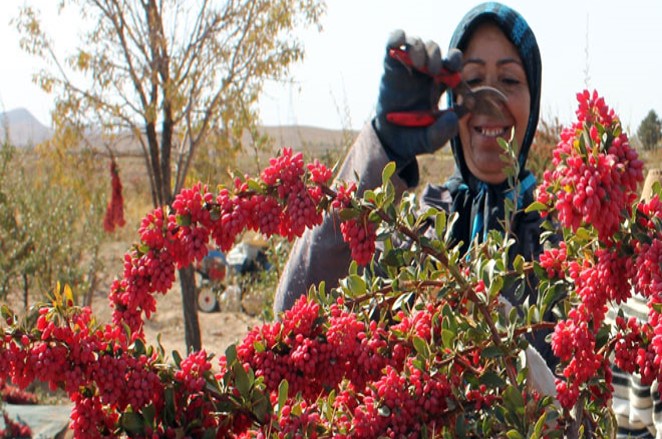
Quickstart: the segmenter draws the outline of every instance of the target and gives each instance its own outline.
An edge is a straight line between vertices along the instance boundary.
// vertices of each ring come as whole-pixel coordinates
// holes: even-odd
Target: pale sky
[[[662,0],[557,0],[553,1],[511,0],[506,3],[524,16],[536,34],[543,60],[543,85],[542,114],[547,120],[557,116],[563,123],[571,123],[576,105],[575,94],[585,88],[596,89],[617,112],[628,130],[634,132],[649,110],[654,109],[662,118]],[[393,29],[402,28],[408,33],[436,41],[445,50],[456,24],[471,7],[479,2],[454,0],[327,0],[327,14],[322,18],[323,32],[307,31],[297,33],[304,41],[307,53],[304,61],[291,70],[294,85],[268,84],[260,106],[263,125],[297,124],[331,128],[360,128],[374,113],[386,39]],[[40,91],[31,81],[31,76],[39,67],[39,63],[19,50],[17,31],[8,23],[24,0],[2,0],[0,7],[0,59],[4,60],[0,72],[0,109],[9,110],[24,106],[43,123],[49,125],[52,98]],[[75,23],[62,18],[49,23],[58,35],[52,35],[61,48],[76,42],[57,26],[75,27]],[[53,0],[32,1],[52,9]]]

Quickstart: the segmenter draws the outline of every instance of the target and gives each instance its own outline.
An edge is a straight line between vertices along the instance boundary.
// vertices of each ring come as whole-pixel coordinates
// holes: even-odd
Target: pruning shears
[[[472,88],[463,80],[459,71],[452,71],[443,66],[439,74],[431,74],[428,70],[415,67],[408,52],[399,48],[391,48],[388,55],[406,65],[432,77],[436,83],[442,83],[462,97],[462,103],[454,106],[453,110],[461,117],[469,112],[484,114],[499,118],[503,116],[502,106],[507,100],[506,96],[496,88],[488,86]],[[399,126],[415,127],[426,127],[432,125],[442,112],[432,110],[424,111],[413,111],[391,112],[386,115],[386,120]]]

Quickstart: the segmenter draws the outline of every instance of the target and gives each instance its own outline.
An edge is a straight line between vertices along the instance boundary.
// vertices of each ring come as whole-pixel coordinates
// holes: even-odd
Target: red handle
[[[432,125],[437,118],[432,112],[422,111],[415,111],[411,112],[395,112],[387,113],[386,117],[387,121],[396,125],[408,127],[426,127]]]
[[[414,68],[422,73],[432,76],[437,83],[442,83],[452,89],[454,89],[460,84],[462,80],[460,72],[452,72],[444,67],[438,75],[431,75],[427,68],[420,69],[415,67],[407,51],[395,48],[390,48],[389,53],[390,57],[397,60],[410,67]]]

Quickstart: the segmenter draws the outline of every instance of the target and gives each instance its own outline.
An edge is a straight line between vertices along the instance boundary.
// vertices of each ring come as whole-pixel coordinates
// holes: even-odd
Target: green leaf
[[[396,171],[396,166],[395,162],[389,162],[384,168],[382,174],[382,184],[387,184]]]
[[[450,329],[442,329],[442,335],[441,333],[442,343],[443,347],[448,348],[452,348],[453,346],[453,342],[455,341],[456,335],[455,331],[451,331]]]
[[[65,304],[66,307],[70,307],[74,305],[74,301],[73,292],[71,288],[68,284],[64,284],[63,289]]]
[[[415,336],[414,335],[412,342],[417,353],[421,355],[426,358],[429,354],[429,349],[427,343],[421,337]]]
[[[232,413],[236,411],[237,409],[237,404],[231,400],[229,399],[223,399],[215,403],[215,408],[217,412],[222,413]]]
[[[378,223],[381,221],[380,213],[376,210],[371,210],[373,211],[370,211],[367,217],[367,218],[369,222]]]
[[[343,208],[345,209],[341,209],[338,213],[339,218],[343,221],[346,221],[352,219],[358,218],[361,214],[361,213],[359,209],[351,208]]]
[[[235,385],[241,396],[245,398],[248,398],[250,390],[252,383],[242,364],[235,362],[232,369],[235,375]]]
[[[457,416],[455,426],[455,437],[459,437],[461,438],[466,436],[466,427],[468,424],[463,413],[461,413]]]
[[[334,414],[336,409],[335,407],[336,395],[336,390],[331,390],[326,398],[323,407],[323,413],[326,419],[333,419]]]
[[[133,351],[134,356],[140,356],[145,354],[146,352],[146,348],[145,343],[139,338],[134,341],[133,346]]]
[[[606,344],[609,340],[611,328],[609,325],[604,325],[598,330],[598,334],[596,336],[596,348],[600,348]]]
[[[377,197],[376,196],[375,191],[371,190],[365,190],[363,194],[363,199],[370,202],[375,202]]]
[[[350,275],[347,279],[348,283],[348,287],[353,295],[361,295],[366,293],[366,284],[363,278],[357,275]]]
[[[527,324],[529,324],[540,321],[539,320],[539,316],[540,314],[537,306],[533,305],[528,308],[527,313]]]
[[[487,358],[498,358],[502,356],[503,356],[503,352],[501,348],[497,346],[491,345],[483,349],[481,353],[482,357]]]
[[[543,413],[539,418],[535,425],[534,430],[530,438],[531,439],[539,439],[543,437],[542,435],[542,431],[545,424],[547,418],[547,414]]]
[[[506,437],[509,439],[525,439],[525,438],[521,433],[516,430],[511,430],[506,433]]]
[[[154,427],[154,420],[156,413],[156,409],[153,403],[151,403],[143,408],[142,411],[143,416],[145,424],[150,427]]]
[[[261,353],[265,351],[266,349],[265,344],[259,341],[255,341],[253,345],[255,350],[257,353]]]
[[[251,191],[258,192],[262,192],[262,188],[261,184],[257,181],[253,179],[248,179],[246,182],[249,190]]]
[[[164,422],[168,425],[172,424],[175,418],[174,391],[172,387],[167,387],[164,392],[165,400],[165,405]]]
[[[231,344],[226,350],[225,352],[226,362],[227,365],[232,365],[237,359],[237,355],[236,346],[235,344]]]
[[[325,281],[321,281],[317,288],[317,294],[320,299],[321,303],[326,304],[330,303],[329,302],[328,293],[326,292],[326,288]]]
[[[278,417],[280,417],[280,414],[286,402],[288,396],[289,386],[287,380],[282,380],[280,384],[279,383],[278,394]]]
[[[392,250],[383,254],[379,261],[389,266],[394,267],[399,267],[404,264],[404,260],[402,254],[400,250]]]
[[[144,432],[144,421],[141,415],[133,412],[124,412],[121,417],[120,423],[123,429],[131,433],[136,434],[140,434]]]
[[[501,387],[505,386],[506,384],[505,380],[498,374],[492,370],[487,370],[484,374],[480,376],[479,380],[481,384],[484,384],[492,388]]]
[[[265,422],[271,410],[269,399],[267,394],[255,388],[252,394],[252,411],[254,416],[261,422]]]
[[[191,219],[190,215],[177,215],[176,218],[176,224],[180,226],[184,226],[185,227],[191,225]]]
[[[9,307],[5,304],[4,304],[0,307],[0,311],[2,315],[3,320],[7,321],[12,320],[13,322],[14,318],[14,314]]]
[[[508,386],[503,393],[503,401],[506,408],[508,408],[511,414],[520,414],[524,412],[524,401],[521,392],[514,386]]]
[[[172,352],[172,356],[175,363],[178,368],[181,368],[182,357],[181,356],[177,350],[173,350]]]
[[[548,206],[543,203],[538,201],[533,201],[530,205],[526,207],[525,212],[528,213],[538,211],[544,211],[548,210]]]
[[[442,211],[437,214],[435,218],[435,232],[437,237],[443,237],[445,233],[447,222],[447,218],[446,213]]]
[[[514,257],[513,263],[513,267],[516,272],[521,273],[523,272],[524,266],[525,261],[522,255],[518,254]]]
[[[501,291],[503,287],[504,281],[503,277],[498,276],[500,277],[495,277],[492,282],[489,286],[489,297],[493,297]]]
[[[579,228],[578,228],[575,234],[575,237],[581,240],[585,241],[590,240],[592,236],[590,232],[586,228],[582,227],[581,227]]]

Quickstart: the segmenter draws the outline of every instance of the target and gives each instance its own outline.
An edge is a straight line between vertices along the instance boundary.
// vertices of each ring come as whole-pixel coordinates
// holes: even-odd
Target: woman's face
[[[462,72],[463,79],[472,87],[489,86],[497,88],[508,98],[504,104],[502,117],[470,113],[461,119],[459,125],[460,138],[466,163],[471,173],[485,183],[502,183],[506,178],[503,170],[506,165],[501,158],[503,152],[497,141],[499,137],[509,140],[514,126],[514,136],[518,146],[522,143],[527,126],[530,110],[530,95],[526,75],[519,54],[514,46],[495,24],[483,24],[475,30],[464,53],[464,62]]]

